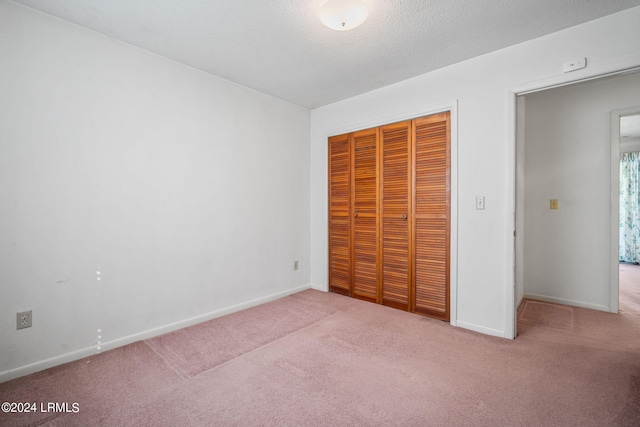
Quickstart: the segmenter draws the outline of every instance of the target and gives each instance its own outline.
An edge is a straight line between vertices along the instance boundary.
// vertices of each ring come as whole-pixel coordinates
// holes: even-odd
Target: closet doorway
[[[328,137],[329,180],[329,289],[333,292],[448,321],[450,317],[450,234],[451,212],[451,137],[450,112],[446,112],[335,136]]]

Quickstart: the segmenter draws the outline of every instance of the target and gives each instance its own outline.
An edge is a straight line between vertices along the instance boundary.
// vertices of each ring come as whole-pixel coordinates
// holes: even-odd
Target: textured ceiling
[[[243,85],[308,108],[314,108],[347,98],[489,52],[639,5],[640,0],[491,0],[476,1],[442,0],[363,0],[369,7],[369,18],[362,26],[347,32],[336,32],[323,27],[318,18],[318,10],[325,0],[16,0],[23,4]]]

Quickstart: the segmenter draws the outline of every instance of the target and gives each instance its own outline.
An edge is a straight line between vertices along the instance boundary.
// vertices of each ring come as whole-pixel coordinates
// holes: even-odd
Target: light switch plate
[[[477,197],[476,198],[476,210],[484,210],[485,208],[485,197],[483,196],[479,196]]]

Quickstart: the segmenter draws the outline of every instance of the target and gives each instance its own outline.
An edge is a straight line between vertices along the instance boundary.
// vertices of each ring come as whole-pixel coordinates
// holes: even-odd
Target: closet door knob
[[[406,220],[407,218],[407,214],[403,214],[402,217],[402,219]]]
[[[354,218],[357,218],[358,217],[358,213],[354,213]]]

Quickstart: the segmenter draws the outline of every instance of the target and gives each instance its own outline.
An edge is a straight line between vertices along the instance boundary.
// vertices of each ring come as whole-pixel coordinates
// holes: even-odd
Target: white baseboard
[[[505,338],[505,332],[500,330],[493,329],[478,325],[459,320],[457,320],[457,327],[459,327],[477,332],[484,334],[498,337]]]
[[[521,304],[525,297],[525,294],[523,293],[521,293],[518,298],[517,300],[516,307],[516,311],[518,308]]]
[[[589,303],[581,301],[561,298],[542,295],[537,294],[525,293],[524,298],[541,301],[572,306],[591,309],[602,311],[610,312],[609,306],[598,304]]]
[[[197,316],[144,331],[105,342],[101,343],[101,352],[103,352],[157,336],[242,310],[259,305],[296,293],[312,288],[309,284],[299,287],[275,293],[239,304],[217,310]],[[91,346],[73,351],[57,356],[6,371],[0,372],[0,383],[37,372],[42,370],[97,354],[96,346]]]
[[[324,292],[329,292],[328,287],[323,285],[312,284],[310,285],[311,289],[318,290]]]

